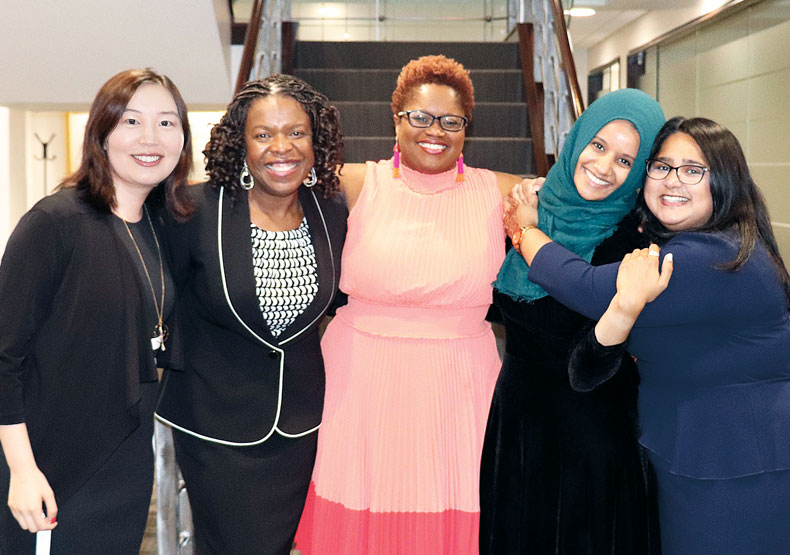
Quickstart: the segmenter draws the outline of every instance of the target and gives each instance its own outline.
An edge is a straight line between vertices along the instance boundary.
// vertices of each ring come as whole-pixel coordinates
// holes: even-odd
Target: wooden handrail
[[[568,38],[568,34],[565,19],[564,11],[561,0],[552,0],[552,7],[554,18],[554,31],[557,38],[561,58],[560,62],[560,66],[566,77],[570,89],[573,112],[576,120],[580,116],[584,108],[581,90],[578,80],[573,56]]]
[[[245,37],[242,57],[234,91],[234,95],[239,92],[242,87],[249,79],[250,73],[252,66],[261,25],[262,14],[265,0],[254,0],[252,12]]]
[[[527,102],[530,126],[536,170],[537,175],[546,176],[551,165],[545,149],[544,120],[544,93],[542,84],[535,81],[534,70],[535,36],[533,23],[518,23],[517,27],[519,48],[525,92]]]

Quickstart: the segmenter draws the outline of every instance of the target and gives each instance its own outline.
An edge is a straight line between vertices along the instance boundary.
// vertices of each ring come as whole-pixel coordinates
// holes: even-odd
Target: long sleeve
[[[575,390],[585,392],[591,390],[610,379],[620,369],[625,351],[625,343],[609,346],[604,346],[599,343],[595,335],[594,323],[592,323],[573,349],[570,356],[568,368],[571,387]]]
[[[48,314],[65,268],[62,239],[59,233],[57,224],[49,214],[34,208],[22,218],[8,241],[0,266],[0,424],[13,424],[25,421],[23,401],[23,375],[30,344],[41,324]]]
[[[666,253],[673,252],[674,270],[668,288],[654,301],[645,306],[634,327],[649,327],[683,325],[708,322],[759,321],[765,319],[764,295],[776,296],[777,313],[784,302],[776,285],[776,274],[769,260],[749,264],[735,272],[722,270],[716,267],[732,259],[738,250],[733,240],[724,234],[687,233],[672,239],[662,249],[662,258]],[[594,267],[554,242],[542,247],[533,260],[530,278],[543,287],[560,302],[592,319],[599,319],[616,291],[617,264]],[[756,262],[767,257],[764,249],[759,245],[752,256]]]

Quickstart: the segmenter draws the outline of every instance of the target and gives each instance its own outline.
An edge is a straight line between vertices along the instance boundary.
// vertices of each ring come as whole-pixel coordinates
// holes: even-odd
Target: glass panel
[[[500,41],[506,37],[507,17],[507,0],[351,0],[344,2],[318,2],[306,0],[291,0],[292,19],[299,22],[298,40],[353,41],[381,40],[386,41]]]

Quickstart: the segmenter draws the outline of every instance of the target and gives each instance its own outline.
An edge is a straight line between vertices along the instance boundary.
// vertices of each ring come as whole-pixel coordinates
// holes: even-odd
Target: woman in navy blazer
[[[525,257],[531,265],[530,277],[564,304],[600,322],[574,352],[569,366],[573,385],[580,389],[590,389],[615,374],[625,338],[629,336],[628,350],[636,356],[641,378],[639,401],[640,440],[657,472],[662,549],[665,554],[786,554],[790,548],[790,388],[790,277],[779,253],[763,198],[752,179],[740,144],[731,132],[706,118],[672,118],[658,134],[647,168],[648,175],[639,203],[645,232],[674,257],[672,276],[668,281],[668,253],[663,262],[663,274],[658,278],[658,248],[631,254],[621,264],[592,268],[537,231],[531,231]]]
[[[167,364],[156,417],[173,428],[177,459],[185,480],[192,507],[198,553],[288,553],[302,509],[312,469],[323,402],[324,372],[319,343],[319,324],[335,298],[340,270],[340,255],[345,236],[347,210],[338,190],[336,171],[341,162],[341,144],[337,110],[305,82],[289,76],[275,75],[246,84],[232,101],[205,150],[210,181],[192,188],[196,214],[189,222],[166,227],[173,261],[173,272],[180,294],[177,309],[177,343]]]

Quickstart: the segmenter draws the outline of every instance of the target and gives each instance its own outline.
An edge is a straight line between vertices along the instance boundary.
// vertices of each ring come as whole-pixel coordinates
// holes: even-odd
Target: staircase
[[[469,70],[475,89],[476,107],[467,133],[464,154],[467,165],[521,175],[535,175],[535,163],[517,43],[363,42],[297,42],[294,54],[293,74],[302,78],[329,97],[340,112],[344,139],[344,162],[360,162],[390,158],[392,154],[394,130],[390,100],[401,67],[413,59],[430,54],[443,54],[460,62]]]

